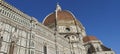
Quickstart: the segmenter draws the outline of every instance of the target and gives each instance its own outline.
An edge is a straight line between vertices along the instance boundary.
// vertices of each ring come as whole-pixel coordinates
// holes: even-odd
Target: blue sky
[[[63,10],[67,10],[71,11],[75,15],[77,19],[81,21],[84,26],[85,26],[87,34],[89,35],[93,35],[97,37],[99,39],[108,47],[112,48],[116,53],[117,54],[119,54],[120,52],[120,41],[119,43],[120,39],[120,0],[6,0],[7,2],[11,4],[25,13],[29,15],[37,18],[38,20],[38,21],[42,22],[45,17],[45,16],[54,11],[56,7],[56,4],[58,1],[61,6]]]

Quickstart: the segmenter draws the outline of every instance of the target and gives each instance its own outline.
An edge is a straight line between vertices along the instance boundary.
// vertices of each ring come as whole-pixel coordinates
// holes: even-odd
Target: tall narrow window
[[[43,51],[44,49],[44,54],[47,54],[47,46],[45,44],[43,48],[44,48]]]
[[[11,41],[9,50],[9,54],[13,54],[14,53],[15,41]]]

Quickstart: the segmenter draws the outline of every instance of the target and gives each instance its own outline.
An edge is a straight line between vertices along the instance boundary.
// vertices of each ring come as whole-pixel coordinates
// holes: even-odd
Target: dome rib
[[[65,10],[63,11],[58,11],[57,14],[57,21],[62,20],[68,21],[69,20],[74,20],[74,18],[73,14],[72,14],[69,12]],[[44,26],[45,25],[53,24],[55,22],[56,14],[54,11],[53,13],[51,13],[48,15],[46,17],[43,22]]]
[[[45,17],[44,21],[43,19],[43,24],[46,25],[50,25],[48,24],[54,23],[56,17],[54,12],[52,13],[51,13]]]

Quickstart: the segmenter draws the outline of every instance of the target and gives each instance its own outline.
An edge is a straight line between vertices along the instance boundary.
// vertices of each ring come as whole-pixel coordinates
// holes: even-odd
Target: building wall
[[[2,46],[0,50],[1,52],[9,54],[42,54],[46,54],[47,51],[47,54],[54,54],[56,53],[56,49],[57,49],[57,53],[62,54],[64,53],[69,54],[70,50],[69,43],[68,45],[68,40],[65,39],[60,36],[59,34],[55,35],[54,34],[55,32],[46,27],[40,23],[34,18],[27,15],[23,13],[19,10],[14,7],[3,1],[0,1],[0,31],[1,35],[0,36],[3,37]],[[11,42],[14,41],[14,43]],[[56,39],[56,43],[55,41]],[[13,53],[12,52],[13,50]]]
[[[59,31],[57,32],[51,29],[50,29],[37,21],[38,20],[33,17],[29,16],[26,14],[22,12],[16,8],[10,5],[4,1],[0,1],[0,54],[2,53],[13,54],[57,54],[55,53],[62,54],[73,54],[74,51],[75,53],[76,54],[87,54],[86,47],[85,49],[84,44],[82,40],[82,39],[83,38],[77,37],[74,35],[76,38],[72,37],[72,36],[68,38],[72,38],[70,40],[66,38],[63,37],[65,36],[57,33],[60,32],[67,32],[65,31],[64,31],[66,27],[63,26],[59,27],[58,28]],[[82,37],[86,36],[85,30],[78,29],[79,30],[78,33],[79,32],[83,33],[78,36],[84,36]],[[73,32],[74,32],[78,32],[74,30],[78,30],[77,29],[75,26],[71,26]],[[75,41],[76,39],[78,42],[73,44],[70,42],[71,40]],[[108,51],[110,52],[106,51],[108,52],[105,51],[105,54],[111,54],[109,53],[114,51]],[[92,53],[95,54],[99,54],[102,52],[94,52],[96,53]],[[95,46],[97,46],[100,44],[95,44]],[[104,54],[104,52],[101,53]],[[78,39],[80,38],[80,40]],[[61,29],[63,30],[60,30]],[[2,37],[4,38],[1,38]]]

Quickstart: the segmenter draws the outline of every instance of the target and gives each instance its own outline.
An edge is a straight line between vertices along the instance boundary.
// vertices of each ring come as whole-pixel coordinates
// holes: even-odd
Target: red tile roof
[[[99,40],[94,36],[87,36],[83,38],[83,41],[86,42],[94,40]]]
[[[57,14],[57,21],[62,20],[69,21],[70,20],[74,20],[74,16],[72,15],[73,14],[68,11],[58,11]],[[48,25],[54,23],[55,22],[56,14],[55,12],[53,13],[46,17],[46,18],[43,23],[44,25]]]

